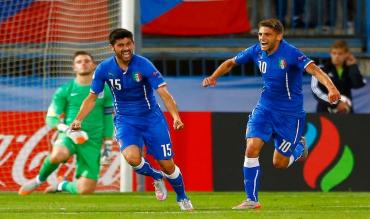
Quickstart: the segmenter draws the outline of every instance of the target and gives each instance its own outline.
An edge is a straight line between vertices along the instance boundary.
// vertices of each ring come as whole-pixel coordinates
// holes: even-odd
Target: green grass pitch
[[[174,218],[178,219],[183,218],[199,218],[203,219],[230,218],[323,218],[335,218],[333,219],[346,218],[356,219],[363,218],[370,218],[370,193],[350,192],[332,192],[328,193],[318,192],[261,192],[260,197],[262,208],[257,210],[232,210],[231,207],[240,203],[244,197],[244,193],[240,192],[215,192],[209,193],[193,192],[188,194],[195,208],[194,212],[180,212],[179,208],[175,200],[175,193],[170,193],[167,200],[161,202],[156,200],[153,193],[98,193],[82,196],[66,194],[43,194],[37,193],[27,196],[19,196],[15,193],[0,193],[0,218],[46,218],[50,219],[57,218],[131,218],[139,219],[144,218],[159,218],[163,219]]]

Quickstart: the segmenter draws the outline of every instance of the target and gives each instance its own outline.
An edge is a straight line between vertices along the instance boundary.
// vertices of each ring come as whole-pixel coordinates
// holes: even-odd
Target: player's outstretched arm
[[[183,122],[182,122],[179,114],[178,111],[175,100],[173,98],[167,89],[167,87],[166,85],[162,85],[164,86],[160,86],[157,90],[157,94],[158,93],[164,103],[164,104],[168,111],[171,115],[173,119],[173,126],[175,130],[179,130],[184,128],[184,126]]]
[[[316,65],[317,64],[311,63],[304,69],[310,74],[318,79],[318,81],[324,85],[327,88],[328,92],[328,99],[330,103],[336,103],[339,99],[340,101],[340,94],[339,92],[329,77],[326,73],[322,71],[323,70]]]
[[[91,93],[85,98],[80,108],[79,112],[76,117],[74,121],[72,122],[70,126],[72,130],[78,130],[81,128],[81,124],[83,120],[91,111],[94,107],[96,102],[97,96],[97,94]]]
[[[232,68],[236,65],[237,65],[234,58],[230,58],[222,63],[213,73],[211,76],[207,77],[203,80],[202,85],[203,87],[214,86],[216,85],[217,79],[218,78],[227,73],[231,71]]]

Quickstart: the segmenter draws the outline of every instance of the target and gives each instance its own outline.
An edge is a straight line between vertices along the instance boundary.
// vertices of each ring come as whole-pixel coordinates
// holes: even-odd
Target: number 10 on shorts
[[[283,139],[283,141],[279,147],[280,150],[285,153],[290,149],[291,145],[291,143]]]
[[[163,152],[164,157],[171,156],[172,156],[172,151],[170,147],[170,144],[164,144],[162,145],[161,145]]]

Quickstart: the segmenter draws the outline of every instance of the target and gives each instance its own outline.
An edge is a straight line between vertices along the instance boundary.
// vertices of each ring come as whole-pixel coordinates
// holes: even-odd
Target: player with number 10
[[[305,124],[305,113],[303,109],[302,76],[304,71],[316,77],[328,90],[328,100],[333,103],[339,100],[340,94],[328,76],[311,60],[299,50],[284,40],[283,39],[283,26],[279,20],[275,19],[269,19],[260,21],[258,35],[259,43],[255,44],[238,54],[233,58],[228,59],[219,66],[212,75],[204,79],[202,83],[204,87],[211,86],[215,86],[217,78],[229,72],[234,66],[250,62],[254,62],[259,68],[262,75],[263,83],[262,94],[255,108],[249,116],[249,120],[247,125],[245,158],[243,167],[244,179],[244,185],[247,198],[239,205],[232,209],[253,209],[261,207],[258,199],[259,181],[261,173],[259,162],[259,155],[263,145],[273,136],[275,145],[275,149],[273,157],[273,163],[276,168],[287,168],[295,161],[303,159],[307,156],[307,149],[304,142],[301,139]]]

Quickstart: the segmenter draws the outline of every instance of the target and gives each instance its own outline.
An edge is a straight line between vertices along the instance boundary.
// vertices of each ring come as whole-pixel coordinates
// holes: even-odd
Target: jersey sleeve
[[[57,89],[52,98],[51,104],[49,106],[47,113],[46,119],[46,123],[49,127],[54,128],[58,124],[60,120],[60,116],[64,113],[67,102],[67,93],[68,91],[66,86],[62,86]]]
[[[156,68],[149,60],[145,60],[144,67],[143,75],[147,78],[149,83],[152,87],[155,90],[161,86],[166,84],[162,75]]]
[[[239,64],[243,64],[248,62],[253,61],[254,46],[252,46],[239,53],[234,57],[235,62],[239,65]]]
[[[304,54],[304,53],[297,49],[293,49],[292,56],[292,61],[293,65],[297,66],[297,67],[303,71],[304,71],[307,66],[314,61],[312,60]]]
[[[103,69],[103,67],[100,63],[100,65],[98,65],[93,75],[93,79],[91,85],[90,92],[96,94],[98,94],[102,92],[104,88],[105,80],[105,76],[104,78],[105,73]]]

